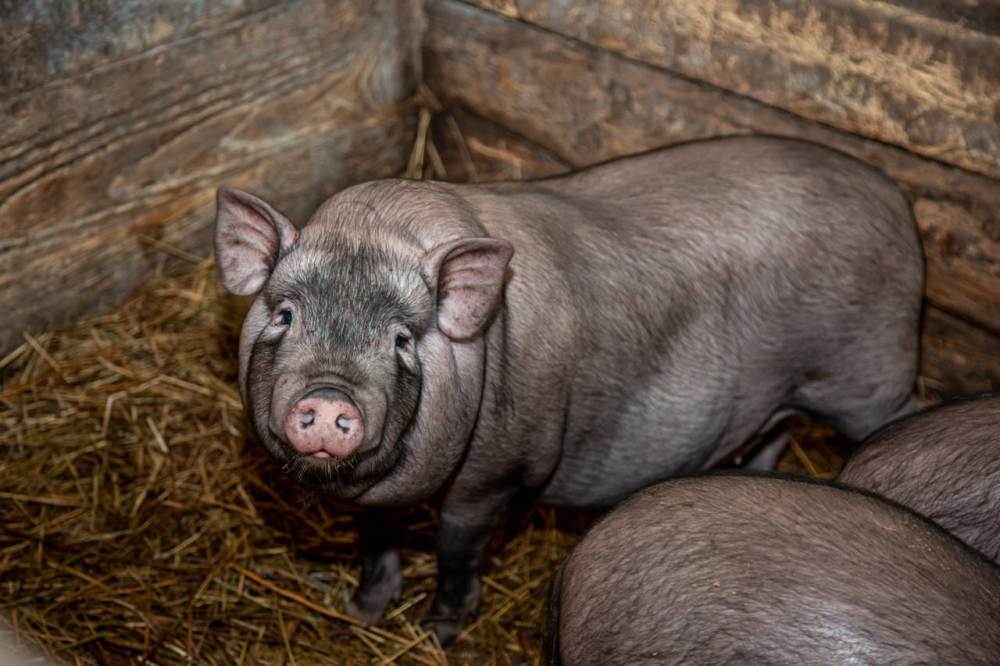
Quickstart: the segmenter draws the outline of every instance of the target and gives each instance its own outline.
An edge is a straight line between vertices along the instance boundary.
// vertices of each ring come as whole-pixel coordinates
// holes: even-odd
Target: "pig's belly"
[[[588,420],[585,428],[568,427],[559,465],[539,496],[539,502],[550,506],[599,509],[610,507],[642,487],[669,477],[693,473],[706,469],[747,441],[763,427],[772,413],[780,406],[778,396],[758,394],[752,403],[694,393],[678,398],[669,398],[660,394],[633,401],[635,408],[613,424],[599,419]]]
[[[642,487],[670,477],[691,473],[706,468],[707,459],[703,456],[695,456],[684,450],[715,447],[700,447],[696,444],[662,441],[646,442],[641,452],[638,448],[618,449],[611,452],[595,450],[600,447],[582,446],[564,454],[556,471],[539,498],[540,503],[556,507],[601,509],[609,508]]]

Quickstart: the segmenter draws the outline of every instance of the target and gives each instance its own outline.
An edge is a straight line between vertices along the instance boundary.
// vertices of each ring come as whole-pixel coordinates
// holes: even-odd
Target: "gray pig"
[[[888,425],[877,432],[849,459],[839,478],[842,483],[864,489],[893,500],[931,519],[996,562],[1000,563],[1000,395],[975,400],[956,402],[931,409]]]
[[[296,478],[336,497],[384,510],[438,495],[441,499],[437,593],[427,621],[447,643],[479,605],[479,565],[491,533],[514,495],[523,490],[541,502],[564,507],[607,507],[650,482],[711,467],[781,414],[804,410],[858,440],[913,406],[924,261],[909,206],[895,184],[864,164],[822,147],[785,139],[738,137],[686,144],[535,182],[463,185],[390,179],[352,186],[323,203],[300,232],[269,204],[249,194],[223,187],[218,194],[216,253],[222,282],[231,293],[257,296],[245,319],[240,342],[240,387],[252,430],[266,449]],[[385,519],[362,523],[363,580],[349,610],[368,622],[376,620],[401,591],[400,560]]]
[[[765,664],[951,664],[995,666],[1000,658],[1000,568],[925,519],[901,507],[861,492],[821,483],[764,476],[714,474],[699,478],[675,479],[642,491],[601,520],[579,543],[558,573],[550,602],[548,663],[566,666]]]

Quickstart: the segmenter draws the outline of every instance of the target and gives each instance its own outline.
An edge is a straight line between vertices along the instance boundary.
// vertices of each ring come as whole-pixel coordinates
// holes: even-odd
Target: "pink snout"
[[[303,399],[296,404],[285,419],[284,432],[287,439],[297,451],[320,458],[336,457],[343,458],[347,456],[361,445],[364,435],[364,424],[360,413],[356,406],[347,400],[316,396],[311,396]]]

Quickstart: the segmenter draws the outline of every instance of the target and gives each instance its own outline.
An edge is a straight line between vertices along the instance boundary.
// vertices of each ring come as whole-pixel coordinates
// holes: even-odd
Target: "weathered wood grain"
[[[996,216],[988,216],[955,202],[927,197],[918,197],[914,204],[914,211],[922,236],[927,264],[927,280],[926,289],[928,302],[985,326],[1000,335],[1000,237]]]
[[[0,96],[0,305],[6,316],[0,331],[0,351],[20,341],[21,329],[40,329],[121,302],[162,259],[157,239],[202,256],[209,255],[215,188],[223,182],[245,187],[265,195],[300,223],[321,199],[351,182],[400,171],[411,141],[413,113],[406,101],[415,87],[414,56],[419,38],[419,3],[409,1],[373,3],[362,0],[297,0],[237,16],[157,47],[20,93]]]
[[[475,180],[486,181],[544,177],[569,171],[573,166],[559,160],[542,148],[493,123],[461,111],[452,111],[436,119],[432,140],[447,171],[447,179],[459,182]],[[931,306],[925,308],[919,382],[924,393],[934,399],[991,390],[1000,390],[1000,337]]]
[[[1000,2],[996,0],[962,0],[958,2],[951,0],[884,0],[890,3],[920,14],[952,23],[960,24],[969,29],[993,35],[1000,35]]]
[[[109,0],[92,1],[8,0],[0,5],[0,89],[8,93],[19,92],[179,39],[261,9],[279,4],[282,0]]]
[[[968,3],[964,9],[976,18],[963,20],[962,13],[933,2],[872,2],[868,0],[828,0],[824,2],[778,2],[774,0],[716,0],[684,1],[580,0],[569,4],[552,0],[471,0],[472,3],[608,50],[679,73],[847,131],[883,141],[984,174],[1000,177],[1000,36],[993,31],[1000,10],[994,2]]]
[[[923,323],[920,376],[926,392],[932,396],[945,398],[982,392],[995,392],[1000,390],[1000,338],[930,305],[925,311]]]
[[[791,136],[824,144],[855,156],[883,170],[898,181],[911,196],[929,260],[929,300],[935,306],[1000,334],[1000,184],[996,180],[921,158],[909,152],[812,123],[750,99],[687,81],[661,70],[450,0],[429,2],[429,27],[425,44],[426,78],[444,102],[471,110],[512,130],[545,148],[570,165],[582,166],[672,143],[712,136],[754,132]]]

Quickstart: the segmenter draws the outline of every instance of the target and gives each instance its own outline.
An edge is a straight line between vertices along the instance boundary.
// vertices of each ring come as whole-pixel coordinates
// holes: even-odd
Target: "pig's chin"
[[[402,442],[391,444],[383,443],[371,449],[357,451],[344,458],[321,458],[296,451],[284,441],[273,441],[267,449],[273,453],[279,451],[274,456],[281,465],[283,471],[299,484],[339,499],[350,500],[356,499],[381,480],[397,463],[402,454]]]

